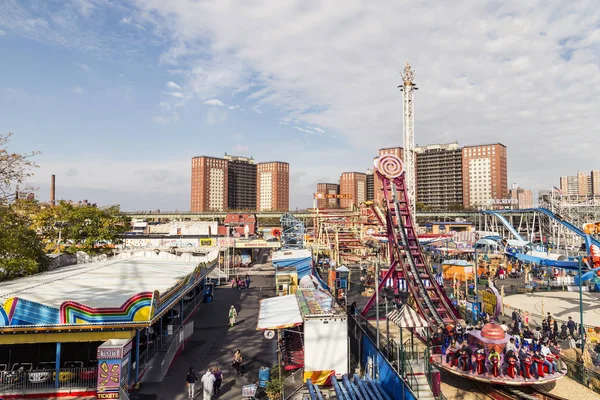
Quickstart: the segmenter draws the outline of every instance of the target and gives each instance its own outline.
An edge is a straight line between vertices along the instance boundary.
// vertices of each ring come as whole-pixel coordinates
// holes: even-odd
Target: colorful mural
[[[0,308],[0,326],[18,326],[72,324],[84,324],[121,323],[150,321],[158,314],[171,307],[174,301],[207,276],[216,264],[216,260],[209,263],[201,263],[188,275],[176,285],[170,288],[161,296],[158,291],[137,293],[119,307],[107,308],[95,308],[70,300],[64,301],[59,308],[48,306],[18,297],[8,298]]]

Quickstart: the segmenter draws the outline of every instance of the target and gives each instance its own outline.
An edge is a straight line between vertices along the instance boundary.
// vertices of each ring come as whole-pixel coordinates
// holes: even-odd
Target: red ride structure
[[[375,162],[375,172],[382,182],[386,211],[385,216],[390,264],[388,271],[379,284],[380,292],[391,279],[396,295],[400,290],[401,282],[405,282],[408,291],[414,300],[414,304],[418,312],[429,322],[431,329],[443,325],[458,323],[461,318],[459,313],[438,283],[431,269],[426,265],[424,254],[416,233],[414,221],[410,208],[404,177],[403,164],[400,158],[391,154],[380,156]],[[362,311],[362,315],[366,316],[376,299],[376,294],[371,297]]]
[[[402,161],[396,155],[386,154],[375,160],[375,172],[383,184],[384,213],[374,210],[378,219],[386,225],[387,242],[390,266],[379,283],[379,293],[383,292],[384,287],[393,287],[394,293],[401,299],[400,292],[408,292],[409,302],[428,323],[432,335],[439,326],[452,332],[452,328],[458,324],[466,325],[460,314],[436,279],[434,273],[426,263],[423,250],[418,240],[415,224],[408,199]],[[468,333],[464,338],[474,355],[476,369],[461,368],[455,364],[463,355],[458,357],[450,356],[446,362],[446,347],[441,353],[435,352],[431,355],[431,362],[439,368],[461,377],[491,384],[519,386],[541,384],[555,381],[567,373],[564,369],[553,374],[541,375],[539,379],[532,379],[529,372],[532,361],[531,355],[527,360],[523,360],[524,370],[517,376],[517,367],[520,360],[506,355],[505,347],[510,338],[496,323],[488,323],[480,331]],[[360,313],[365,317],[375,302],[377,294],[377,290]],[[472,364],[473,358],[459,363],[464,367]],[[498,354],[492,356],[487,360],[488,354]]]

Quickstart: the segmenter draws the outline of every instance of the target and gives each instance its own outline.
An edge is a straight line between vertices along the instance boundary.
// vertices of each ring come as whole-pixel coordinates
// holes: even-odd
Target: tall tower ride
[[[403,71],[400,72],[403,82],[401,89],[403,92],[403,141],[404,153],[403,157],[405,176],[405,181],[411,213],[414,217],[416,209],[416,183],[415,174],[416,164],[414,156],[414,106],[413,102],[414,90],[418,89],[413,81],[414,77],[414,72],[408,62]]]

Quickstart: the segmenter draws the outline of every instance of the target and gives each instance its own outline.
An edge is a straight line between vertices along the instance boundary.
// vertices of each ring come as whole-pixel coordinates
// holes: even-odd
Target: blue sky
[[[36,159],[39,165],[32,180],[40,199],[47,200],[50,174],[56,174],[58,198],[85,199],[103,204],[121,203],[123,209],[189,209],[190,158],[197,155],[221,156],[225,153],[253,156],[257,161],[283,160],[291,163],[291,208],[309,206],[317,181],[337,181],[342,171],[368,169],[379,147],[402,145],[400,70],[408,60],[416,69],[416,143],[458,142],[462,145],[501,141],[509,147],[509,180],[536,190],[558,185],[558,176],[600,168],[597,155],[600,87],[600,12],[594,1],[571,2],[465,1],[452,6],[440,1],[410,2],[361,1],[327,2],[308,1],[268,2],[161,0],[114,1],[108,0],[30,1],[0,0],[0,132],[14,132],[11,150],[43,152]]]

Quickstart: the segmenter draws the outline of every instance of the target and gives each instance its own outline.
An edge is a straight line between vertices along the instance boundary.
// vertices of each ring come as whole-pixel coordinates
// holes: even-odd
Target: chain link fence
[[[291,398],[295,394],[302,388],[304,384],[303,380],[304,374],[304,368],[300,368],[292,373],[284,379],[283,384],[283,399],[286,400]]]

